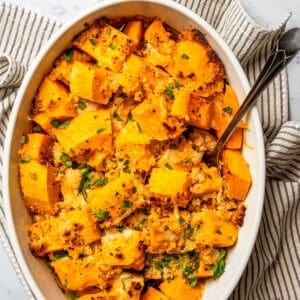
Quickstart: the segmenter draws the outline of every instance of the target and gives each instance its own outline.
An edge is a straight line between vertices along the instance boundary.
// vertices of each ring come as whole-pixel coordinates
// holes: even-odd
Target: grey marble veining
[[[287,27],[300,27],[300,0],[240,0],[245,9],[256,23],[267,28],[275,28],[291,11],[292,15]],[[60,22],[65,22],[84,9],[100,1],[94,0],[71,0],[67,1],[55,0],[4,0],[14,4],[19,5],[43,15],[57,20]],[[12,300],[27,299],[24,291],[14,271],[1,243],[0,244],[0,299],[7,300]],[[300,121],[300,55],[298,55],[296,59],[288,68],[289,81],[290,105],[291,119]]]

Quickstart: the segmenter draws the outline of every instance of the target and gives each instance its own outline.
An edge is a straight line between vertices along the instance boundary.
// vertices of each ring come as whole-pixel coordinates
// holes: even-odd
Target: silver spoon
[[[280,38],[270,56],[267,60],[262,70],[239,109],[223,133],[212,151],[205,154],[203,160],[210,166],[216,166],[220,171],[219,156],[225,144],[240,121],[249,109],[255,105],[258,97],[268,85],[287,65],[296,55],[300,48],[300,28],[293,28],[284,33]]]

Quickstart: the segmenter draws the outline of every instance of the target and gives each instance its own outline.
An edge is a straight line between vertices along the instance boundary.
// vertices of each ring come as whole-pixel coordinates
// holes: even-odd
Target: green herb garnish
[[[122,203],[121,208],[131,208],[133,205],[133,203],[129,200],[125,198],[124,199]]]
[[[233,110],[230,106],[227,106],[223,108],[223,111],[230,115],[232,114]]]
[[[94,47],[96,44],[96,40],[92,38],[91,40],[90,38],[90,42]]]
[[[112,43],[108,46],[113,50],[115,50],[117,48],[115,44]]]
[[[101,186],[105,186],[108,182],[108,178],[106,177],[101,178],[101,177],[97,179],[93,184],[94,185]]]
[[[30,161],[30,157],[26,156],[22,158],[21,158],[20,162],[23,163],[28,163]]]
[[[142,218],[139,222],[136,228],[137,230],[141,230],[144,224],[147,220],[147,218]]]
[[[215,279],[223,274],[225,270],[225,262],[224,258],[226,254],[226,251],[223,249],[221,249],[218,257],[214,265],[215,269],[214,268],[213,278]]]
[[[180,224],[182,224],[186,221],[185,220],[181,215],[178,220]]]
[[[51,121],[51,125],[57,128],[64,129],[65,129],[69,126],[70,122],[69,120],[64,121],[56,120],[57,119]]]
[[[195,277],[193,278],[188,278],[188,282],[191,287],[195,287],[198,283],[198,279]]]
[[[165,90],[164,93],[167,97],[168,96],[169,99],[174,100],[175,98],[174,93],[173,95],[174,87],[173,85],[169,85]]]
[[[188,60],[189,58],[189,56],[185,53],[184,52],[181,56],[182,59]]]
[[[53,262],[54,262],[59,259],[65,257],[69,256],[68,251],[61,251],[63,252],[54,253],[53,256]]]
[[[93,215],[97,218],[101,220],[108,218],[110,214],[109,213],[108,211],[99,210],[93,213]]]
[[[74,51],[74,49],[72,48],[68,49],[64,54],[64,60],[68,62],[72,59]]]
[[[173,168],[169,162],[166,162],[165,165],[165,167],[171,170],[173,170]]]
[[[97,134],[101,133],[105,131],[105,128],[100,128],[97,130]]]
[[[81,110],[85,110],[87,107],[86,103],[82,101],[79,101],[78,104],[78,108]]]
[[[123,120],[118,114],[117,112],[114,112],[113,115],[114,118],[118,121],[122,122]]]

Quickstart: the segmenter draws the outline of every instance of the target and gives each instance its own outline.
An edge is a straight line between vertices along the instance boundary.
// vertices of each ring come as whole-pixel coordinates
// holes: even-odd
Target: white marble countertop
[[[270,28],[276,26],[288,13],[292,12],[292,17],[288,24],[288,27],[300,26],[300,1],[296,0],[240,0],[248,13],[259,24]],[[40,14],[47,16],[62,22],[75,15],[80,11],[99,1],[96,0],[71,0],[67,1],[55,0],[5,0],[5,1],[22,6],[35,11]],[[0,242],[0,264],[1,268],[0,275],[0,299],[13,300],[26,299],[26,296],[20,283],[11,265],[8,257],[3,248]],[[299,54],[289,67],[288,71],[290,91],[290,119],[300,121],[300,86],[299,82],[300,76],[300,56]]]

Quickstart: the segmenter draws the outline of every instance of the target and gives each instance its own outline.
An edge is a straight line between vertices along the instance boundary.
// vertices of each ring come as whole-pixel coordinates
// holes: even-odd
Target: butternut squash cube
[[[53,141],[51,137],[45,134],[36,133],[32,133],[27,135],[28,142],[23,144],[23,146],[21,150],[21,157],[28,157],[32,160],[36,160],[40,162],[42,161],[50,155],[51,151],[51,146]]]
[[[211,101],[196,94],[197,93],[192,93],[190,97],[189,104],[189,109],[188,114],[190,118],[189,123],[190,124],[194,126],[199,128],[208,130],[211,126],[212,117],[213,113],[213,105]]]
[[[151,153],[146,146],[147,145],[139,144],[123,144],[122,146],[118,145],[117,149],[117,153],[126,160],[127,157],[129,161],[129,165],[132,170],[143,170],[148,171],[151,167],[151,166],[155,165],[155,159],[151,154]]]
[[[100,21],[96,22],[86,30],[73,42],[74,46],[85,52],[98,61],[98,65],[104,68],[107,68],[116,73],[122,68],[122,65],[125,60],[130,52],[132,47],[132,42],[127,35],[123,33],[117,29],[107,24],[102,24],[104,23]]]
[[[132,112],[133,118],[137,123],[141,132],[147,134],[151,139],[155,139],[161,141],[168,139],[168,131],[164,125],[164,121],[166,121],[167,112],[164,104],[165,100],[161,98],[152,96],[154,97],[149,98],[137,106]]]
[[[102,256],[104,264],[111,266],[119,266],[125,268],[129,268],[137,270],[142,270],[144,266],[144,250],[139,241],[143,240],[141,231],[127,229],[122,232],[113,229],[111,230],[105,230],[106,234],[101,238],[102,246]]]
[[[134,186],[137,186],[138,183],[135,182],[132,174],[128,174],[122,172],[118,178],[114,180],[108,182],[105,186],[94,189],[88,192],[87,197],[88,207],[93,218],[94,222],[98,223],[99,227],[104,228],[117,225],[125,218],[129,215],[144,203],[144,200],[132,191]]]
[[[48,218],[44,220],[36,222],[29,226],[28,232],[29,238],[29,246],[34,255],[39,256],[44,256],[46,253],[67,250],[71,247],[88,245],[89,244],[100,239],[100,233],[90,218],[86,209],[77,209],[61,214],[57,217]]]
[[[163,281],[159,286],[160,290],[167,296],[171,299],[174,300],[182,300],[183,294],[185,298],[185,299],[192,300],[200,300],[204,290],[204,284],[199,284],[195,287],[191,287],[182,277],[175,277],[175,279],[171,280]]]
[[[229,247],[235,244],[238,234],[238,227],[234,225],[229,221],[224,220],[218,215],[216,211],[212,210],[207,210],[199,212],[193,214],[191,220],[191,227],[195,228],[200,225],[199,229],[194,232],[195,243],[199,245],[207,245],[220,248],[225,247]]]
[[[122,129],[118,135],[117,134],[116,141],[115,141],[117,149],[119,149],[125,145],[130,144],[135,144],[140,145],[149,144],[151,139],[151,137],[140,129],[138,123],[134,121],[129,121]]]
[[[224,76],[224,68],[221,62],[217,58],[216,56],[212,57],[212,50],[204,38],[199,38],[200,35],[195,31],[188,29],[182,33],[182,40],[177,43],[173,55],[173,64],[169,64],[167,70],[173,77],[179,77],[186,82],[194,83],[196,88],[201,87],[205,89],[208,84],[215,81],[217,79]]]
[[[128,35],[131,40],[132,40],[134,44],[138,44],[141,40],[143,32],[143,21],[139,20],[132,20],[134,21],[129,21],[126,25],[124,29],[124,33]]]
[[[153,168],[150,176],[149,183],[149,189],[152,193],[165,196],[169,196],[180,199],[180,195],[187,193],[188,183],[188,172],[181,170],[168,169],[167,167],[163,168]],[[182,201],[185,202],[183,199],[178,203],[183,205],[186,203],[181,203]]]
[[[81,156],[86,157],[93,153],[96,150],[107,152],[111,150],[112,144],[112,134],[110,114],[109,110],[97,110],[95,111],[85,111],[70,121],[70,123],[67,128],[61,129],[55,129],[55,133],[56,137],[59,142],[63,147],[66,153],[73,156],[74,151],[77,158]],[[69,150],[72,149],[73,151]]]
[[[248,163],[247,163],[239,150],[225,149],[222,154],[223,165],[222,170],[223,175],[226,183],[227,183],[227,195],[231,198],[242,201],[245,200],[251,185],[252,181]]]
[[[67,88],[61,83],[57,81],[54,81],[50,80],[48,76],[46,76],[41,83],[38,90],[34,104],[33,111],[39,112],[44,111],[47,109],[51,101],[57,101],[69,98],[69,96]]]
[[[147,40],[146,48],[144,51],[144,55],[146,58],[146,60],[155,66],[167,67],[173,59],[172,55],[175,44],[174,40],[170,39],[170,33],[165,29],[162,20],[156,19],[145,29],[144,38],[146,42]]]
[[[80,300],[98,300],[102,299],[109,300],[120,300],[118,299],[127,300],[140,300],[140,296],[144,285],[144,281],[143,276],[128,272],[123,272],[116,277],[112,284],[111,288],[109,289],[94,293],[84,294],[77,299]]]
[[[81,98],[85,99],[102,104],[107,104],[112,96],[112,92],[109,85],[108,77],[110,76],[108,72],[103,69],[99,67],[93,66],[89,64],[77,61],[73,63],[72,69],[70,75],[70,88],[71,92]]]
[[[19,164],[22,191],[25,204],[31,211],[41,213],[48,213],[52,214],[56,211],[55,207],[55,203],[58,201],[60,189],[59,182],[55,180],[56,175],[56,171],[54,167],[49,164],[42,165],[38,161],[34,160],[30,160],[30,161]],[[24,156],[21,161],[25,159]]]
[[[158,290],[152,287],[149,287],[146,292],[142,295],[141,300],[169,300],[172,299],[168,297]]]
[[[216,167],[212,167],[208,168],[206,165],[202,164],[202,169],[204,173],[205,179],[199,183],[195,184],[191,189],[191,192],[200,196],[211,193],[220,191],[222,187],[222,179],[219,174],[218,170]]]
[[[52,266],[60,281],[63,287],[65,285],[67,290],[75,290],[80,291],[93,286],[103,289],[110,287],[114,280],[114,277],[120,275],[120,269],[111,267],[104,264],[103,263],[101,252],[98,250],[91,255],[85,256],[81,258],[78,258],[78,255],[69,257],[71,256],[61,258],[51,262],[51,266]]]
[[[70,75],[72,70],[73,64],[76,61],[88,63],[92,62],[92,58],[88,55],[71,48],[72,49],[69,49],[61,56],[55,61],[53,69],[49,75],[50,80],[57,80],[62,81],[65,85],[69,86],[70,84]]]
[[[183,87],[178,90],[178,89],[175,90],[174,97],[174,101],[172,105],[171,112],[171,114],[175,116],[184,117],[189,116],[190,97],[190,93],[189,89]]]

